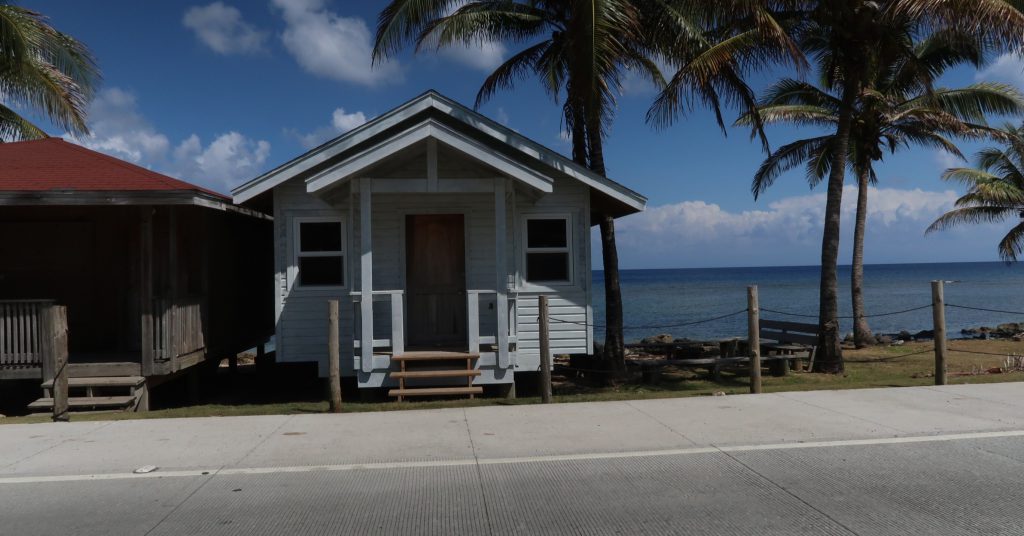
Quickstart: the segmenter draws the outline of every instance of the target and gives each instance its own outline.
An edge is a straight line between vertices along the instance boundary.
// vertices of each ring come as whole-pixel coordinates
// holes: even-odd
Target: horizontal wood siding
[[[537,198],[521,194],[516,196],[515,253],[511,256],[515,271],[518,294],[516,317],[518,339],[517,370],[536,370],[539,366],[539,350],[537,297],[541,294],[549,296],[551,346],[553,354],[588,354],[592,352],[593,336],[591,301],[591,287],[589,189],[580,183],[567,179],[558,179],[552,192]],[[525,272],[523,251],[526,245],[523,230],[525,217],[529,215],[566,215],[572,217],[573,259],[573,281],[571,285],[536,286],[524,281]]]
[[[354,319],[351,299],[348,294],[354,274],[352,269],[346,275],[346,288],[335,290],[316,290],[293,288],[289,285],[296,273],[292,253],[294,245],[294,218],[311,217],[339,217],[345,223],[349,236],[346,263],[352,265],[353,251],[358,251],[358,243],[352,241],[347,202],[343,199],[337,202],[337,207],[315,196],[306,193],[304,181],[294,178],[274,189],[275,272],[277,293],[275,302],[276,324],[276,357],[279,362],[317,362],[322,377],[327,375],[327,301],[333,299],[339,300],[340,343],[342,350],[341,370],[343,375],[354,375],[354,361],[352,353],[344,350],[352,347],[351,331]]]

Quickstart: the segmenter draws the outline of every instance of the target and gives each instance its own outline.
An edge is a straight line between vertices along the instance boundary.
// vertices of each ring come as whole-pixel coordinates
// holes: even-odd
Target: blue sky
[[[495,42],[479,49],[404,54],[380,68],[371,70],[368,55],[377,13],[384,2],[328,0],[224,0],[220,2],[164,2],[48,0],[21,4],[47,14],[56,26],[88,44],[98,58],[105,79],[91,110],[92,136],[78,142],[138,164],[224,191],[431,88],[471,105],[482,78],[516,47]],[[626,82],[606,148],[609,176],[649,197],[649,211],[619,221],[620,259],[624,268],[786,265],[818,264],[823,190],[810,191],[799,171],[782,178],[756,203],[749,192],[749,179],[765,155],[743,130],[733,129],[723,137],[709,112],[696,111],[665,130],[656,130],[643,122],[655,90],[636,79]],[[1010,224],[963,229],[925,237],[922,230],[958,196],[957,188],[939,181],[940,172],[955,161],[933,149],[912,149],[890,157],[879,167],[880,189],[872,192],[866,259],[870,263],[996,260],[995,244]],[[523,80],[513,92],[502,93],[480,109],[485,114],[554,149],[567,153],[568,146],[560,132],[559,106],[531,80]],[[949,73],[943,83],[952,87],[986,79],[1024,85],[1021,62],[1005,56],[981,72],[965,69]],[[774,147],[810,133],[788,128],[770,129],[769,140]],[[752,81],[760,88],[781,75],[781,71],[756,74]],[[845,224],[843,259],[848,259],[850,224]],[[961,149],[969,156],[981,146],[964,143]],[[600,259],[595,242],[595,267]]]

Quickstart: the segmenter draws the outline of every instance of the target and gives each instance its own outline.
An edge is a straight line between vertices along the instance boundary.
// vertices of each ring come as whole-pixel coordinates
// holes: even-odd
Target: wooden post
[[[944,310],[944,295],[943,280],[931,281],[932,297],[933,321],[933,331],[935,362],[935,385],[946,385],[946,367],[945,363],[946,343],[946,328]]]
[[[539,319],[540,355],[540,387],[542,403],[550,403],[552,395],[551,378],[551,358],[549,324],[548,297],[543,295],[538,297]]]
[[[140,209],[139,259],[139,288],[141,335],[140,347],[142,371],[143,376],[152,376],[155,358],[154,308],[153,303],[154,294],[153,289],[153,207],[143,205]]]
[[[339,300],[328,300],[328,316],[329,320],[328,325],[329,374],[330,390],[330,411],[333,413],[341,413],[342,395],[340,381],[340,356],[339,333]]]
[[[66,307],[56,305],[51,307],[51,330],[47,335],[51,340],[54,364],[53,401],[53,422],[66,422],[70,420],[69,414],[68,391],[68,336]]]
[[[759,319],[758,286],[752,285],[747,288],[748,304],[748,335],[750,359],[749,361],[750,373],[750,392],[756,394],[762,392],[760,351],[759,330]]]

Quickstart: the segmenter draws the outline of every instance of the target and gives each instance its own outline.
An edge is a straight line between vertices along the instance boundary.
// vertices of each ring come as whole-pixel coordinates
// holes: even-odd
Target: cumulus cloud
[[[318,128],[311,132],[303,134],[292,130],[286,131],[296,138],[304,148],[309,149],[316,147],[329,140],[341,134],[365,124],[368,120],[366,115],[360,111],[350,113],[339,107],[335,109],[332,115],[331,124]]]
[[[1015,54],[1009,53],[999,57],[984,69],[975,74],[975,78],[980,81],[995,81],[1009,83],[1018,86],[1024,86],[1024,61]]]
[[[326,9],[323,0],[273,0],[273,4],[282,12],[286,27],[280,37],[285,47],[305,70],[315,75],[340,81],[370,86],[402,81],[402,74],[398,62],[386,62],[375,67],[371,66],[372,35],[367,23],[359,17],[345,17]]]
[[[70,141],[151,169],[217,190],[224,191],[237,184],[258,174],[270,153],[270,143],[263,140],[253,140],[235,131],[230,131],[216,137],[208,145],[204,145],[200,137],[194,133],[173,146],[169,138],[152,126],[138,110],[137,98],[131,93],[118,88],[108,88],[100,92],[91,105],[89,112],[91,134],[84,137],[67,136]]]
[[[259,30],[243,20],[241,12],[236,8],[218,1],[205,6],[195,6],[188,9],[183,16],[183,25],[194,32],[199,40],[217,53],[225,55],[234,54],[254,53],[262,50],[267,36],[267,32]]]
[[[639,264],[670,266],[701,264],[712,266],[732,265],[815,264],[819,255],[825,203],[825,193],[784,198],[771,203],[763,210],[729,211],[716,204],[703,201],[689,201],[652,207],[642,213],[622,219],[617,227],[625,258],[631,258]],[[918,189],[869,188],[868,246],[878,251],[884,244],[920,243],[925,229],[936,217],[950,208],[958,195],[953,191],[929,191]],[[857,193],[855,186],[846,186],[842,211],[844,244],[850,244]],[[701,259],[705,251],[715,255],[715,259]]]

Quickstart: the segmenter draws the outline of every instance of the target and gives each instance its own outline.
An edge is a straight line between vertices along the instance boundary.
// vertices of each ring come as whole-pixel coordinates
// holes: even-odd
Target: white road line
[[[747,445],[618,452],[587,453],[499,458],[444,460],[295,466],[238,468],[219,468],[166,471],[160,470],[139,475],[131,472],[69,475],[0,477],[0,485],[63,482],[144,479],[225,475],[251,475],[393,469],[429,468],[481,465],[496,465],[566,461],[579,461],[719,453],[790,450],[797,449],[889,445],[1020,437],[1024,437],[1024,430],[985,432],[882,438]]]

